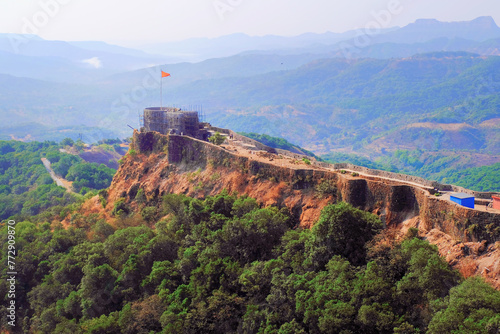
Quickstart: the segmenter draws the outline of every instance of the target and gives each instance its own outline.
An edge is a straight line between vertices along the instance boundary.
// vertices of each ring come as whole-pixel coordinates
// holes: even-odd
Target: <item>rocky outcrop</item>
[[[256,155],[245,156],[216,145],[184,136],[171,135],[167,136],[152,132],[142,133],[135,131],[131,148],[135,154],[126,155],[108,191],[107,213],[111,211],[115,202],[124,197],[133,207],[136,194],[140,188],[149,199],[160,198],[163,194],[176,193],[199,198],[220,193],[223,189],[256,198],[262,205],[288,207],[300,225],[307,228],[312,226],[317,220],[323,207],[333,202],[342,200],[379,216],[388,228],[404,231],[411,227],[418,228],[422,236],[433,236],[437,230],[450,240],[442,250],[461,244],[472,243],[485,244],[484,250],[495,249],[495,241],[500,246],[500,215],[490,212],[482,212],[459,206],[452,202],[436,198],[426,188],[387,179],[341,172],[302,163],[298,163],[292,167],[280,163],[280,156],[268,154],[267,159],[258,159]],[[499,265],[487,268],[488,276],[500,272]],[[459,255],[469,258],[477,255],[471,254]],[[438,241],[429,237],[432,242],[439,245]]]
[[[472,210],[432,196],[426,188],[382,178],[359,176],[304,164],[298,164],[292,168],[280,165],[279,157],[273,155],[263,160],[253,156],[242,156],[221,147],[185,136],[170,135],[166,136],[153,132],[139,132],[135,131],[132,147],[136,154],[126,156],[109,190],[109,204],[122,197],[130,199],[137,189],[143,189],[147,196],[160,196],[167,193],[183,193],[190,196],[199,197],[216,194],[223,189],[254,197],[265,205],[277,205],[286,206],[295,213],[302,226],[308,227],[312,225],[325,205],[334,201],[341,200],[380,216],[387,226],[396,226],[410,219],[417,219],[419,228],[425,232],[437,228],[460,241],[480,241],[485,240],[489,243],[500,241],[500,215],[490,212],[483,212]],[[324,183],[332,186],[325,192]]]

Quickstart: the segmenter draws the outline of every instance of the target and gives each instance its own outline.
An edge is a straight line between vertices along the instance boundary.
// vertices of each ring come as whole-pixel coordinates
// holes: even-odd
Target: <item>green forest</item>
[[[450,173],[443,178],[443,182],[458,185],[468,189],[477,189],[481,191],[485,191],[500,192],[500,163],[498,163],[488,166],[476,167]]]
[[[314,61],[294,70],[283,72],[273,72],[249,78],[227,78],[196,83],[192,99],[206,93],[208,101],[220,104],[220,109],[226,111],[213,114],[212,121],[235,131],[258,132],[285,138],[304,147],[317,147],[323,151],[340,150],[349,150],[355,153],[368,154],[373,151],[373,147],[416,148],[431,150],[455,149],[494,154],[498,154],[498,136],[493,128],[478,126],[483,122],[498,118],[500,103],[498,95],[500,78],[500,57],[480,57],[460,53],[451,53],[417,55],[403,59],[326,59]],[[407,128],[408,125],[422,122],[453,124],[464,123],[470,125],[454,132],[422,127]],[[238,105],[231,105],[231,101],[238,101]]]
[[[0,141],[0,219],[6,219],[13,216],[17,219],[37,214],[50,207],[56,206],[60,207],[77,202],[82,195],[90,191],[106,188],[110,185],[112,178],[116,171],[105,166],[86,162],[78,156],[60,152],[60,148],[65,147],[65,144],[76,145],[83,145],[83,143],[75,143],[71,140],[64,140],[59,144],[51,141],[39,142],[22,142],[21,141]],[[57,186],[44,166],[41,160],[45,156],[52,164],[52,168],[56,174],[73,182],[73,189],[77,194],[69,193],[63,187]]]
[[[57,217],[57,213],[34,216],[16,224],[18,287],[16,293],[18,324],[17,331],[22,333],[387,333],[497,333],[500,329],[500,293],[478,278],[464,279],[439,256],[436,247],[417,237],[417,231],[412,228],[402,242],[391,242],[385,237],[380,220],[375,216],[344,203],[332,204],[324,208],[318,221],[311,230],[299,228],[287,209],[273,207],[261,208],[254,199],[225,192],[203,200],[172,194],[148,200],[140,189],[136,197],[140,212],[134,213],[126,201],[117,201],[114,211],[121,228],[116,228],[92,215],[84,219],[74,212],[72,226],[67,229],[44,222]],[[7,226],[3,226],[1,235],[3,248],[2,261],[6,261]],[[6,296],[8,282],[1,280],[0,286],[1,295]],[[2,319],[6,319],[5,297],[0,310]]]

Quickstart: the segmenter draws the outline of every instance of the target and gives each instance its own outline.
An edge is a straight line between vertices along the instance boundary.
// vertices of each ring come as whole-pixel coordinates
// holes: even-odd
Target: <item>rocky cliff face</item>
[[[500,287],[500,215],[490,212],[481,212],[458,206],[454,203],[436,198],[423,188],[392,180],[375,177],[358,176],[318,167],[313,167],[302,161],[292,161],[292,166],[279,155],[254,153],[244,154],[184,136],[164,136],[157,133],[140,133],[135,131],[131,147],[136,153],[125,156],[108,192],[107,206],[102,213],[109,216],[115,202],[123,198],[135,209],[134,199],[140,188],[150,200],[172,192],[200,198],[220,193],[223,189],[241,194],[247,194],[265,206],[271,205],[288,207],[300,225],[307,228],[312,226],[318,218],[323,207],[333,202],[342,200],[379,216],[388,228],[402,234],[411,227],[419,228],[421,235],[427,237],[429,241],[439,246],[441,253],[466,274],[481,273],[491,281],[496,287]],[[490,260],[486,261],[481,260],[482,255]]]

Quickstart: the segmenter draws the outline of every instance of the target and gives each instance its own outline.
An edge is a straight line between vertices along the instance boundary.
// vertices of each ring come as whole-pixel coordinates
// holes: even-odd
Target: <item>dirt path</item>
[[[235,154],[253,159],[254,160],[275,164],[284,167],[294,169],[330,170],[338,173],[339,169],[319,167],[313,165],[309,165],[303,161],[284,156],[267,153],[263,151],[259,151],[258,149],[247,144],[241,147],[241,142],[233,140],[227,140],[225,144],[221,145],[225,149]],[[349,174],[356,173],[362,176],[390,181],[400,183],[407,184],[428,190],[433,188],[421,184],[402,180],[368,174],[361,172],[347,169],[343,169]]]
[[[285,156],[277,155],[258,150],[256,147],[236,140],[232,140],[228,138],[225,143],[221,145],[221,147],[234,154],[258,161],[292,169],[331,170],[329,171],[338,172],[338,170],[333,168],[324,168],[306,164],[304,161],[298,160]],[[406,184],[426,190],[430,190],[433,188],[418,183],[369,174],[364,173],[352,170],[344,169],[348,175],[355,172],[361,177],[374,178],[382,180],[386,180],[400,184]],[[500,214],[500,210],[495,210],[480,204],[475,204],[475,210]],[[445,192],[442,196],[435,198],[453,203],[450,199],[450,192]],[[427,195],[435,197],[430,194]]]
[[[72,193],[72,183],[68,181],[58,177],[57,176],[51,167],[51,164],[49,160],[45,158],[41,158],[42,162],[52,178],[58,186],[64,187],[67,191]]]
[[[292,169],[304,169],[321,170],[325,170],[325,168],[315,166],[307,164],[303,161],[294,159],[290,157],[279,155],[273,154],[260,150],[254,146],[236,140],[232,140],[228,139],[221,147],[234,154],[248,158],[254,160],[261,162],[274,164],[275,165]]]
[[[346,172],[351,173],[356,173],[360,175],[368,177],[372,177],[380,179],[383,179],[399,183],[409,184],[410,185],[422,188],[428,190],[434,188],[427,186],[425,186],[421,184],[413,182],[396,179],[380,176],[367,174],[362,172],[350,170],[348,169],[344,169]]]

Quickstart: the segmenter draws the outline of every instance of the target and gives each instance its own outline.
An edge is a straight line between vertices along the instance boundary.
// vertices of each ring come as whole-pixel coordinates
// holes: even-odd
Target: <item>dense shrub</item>
[[[499,329],[500,294],[476,278],[463,281],[439,255],[436,247],[415,237],[415,230],[400,243],[378,244],[374,238],[380,230],[380,220],[343,202],[326,207],[312,230],[303,230],[293,225],[287,210],[275,208],[262,208],[252,199],[223,193],[203,200],[171,194],[165,196],[161,208],[148,206],[141,208],[145,219],[151,224],[165,214],[167,219],[156,222],[154,230],[143,225],[116,230],[104,221],[93,221],[90,235],[78,228],[52,230],[49,224],[17,223],[16,242],[20,255],[17,260],[19,284],[18,313],[19,325],[28,331],[46,333],[72,332],[105,333],[288,333],[436,333],[469,332],[494,333]],[[116,202],[114,214],[131,212],[124,199]],[[4,246],[8,234],[4,226],[0,235]],[[7,291],[7,281],[1,280],[0,291]],[[89,217],[72,215],[78,220],[93,219]],[[5,316],[6,308],[2,306],[0,313]]]

